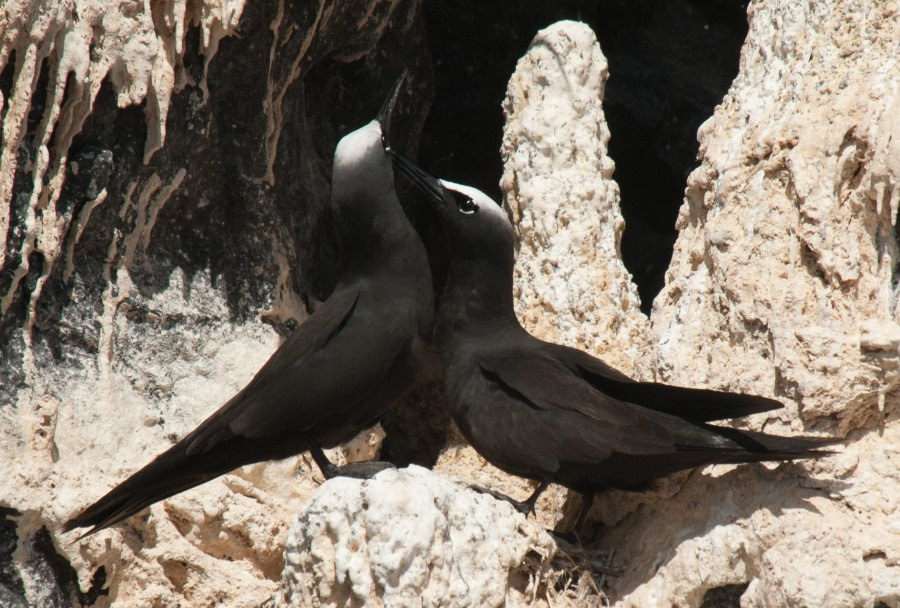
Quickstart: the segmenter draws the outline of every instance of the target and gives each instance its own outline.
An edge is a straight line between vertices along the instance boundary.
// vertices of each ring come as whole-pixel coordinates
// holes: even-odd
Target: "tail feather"
[[[187,441],[180,442],[165,452],[64,524],[63,531],[68,532],[76,528],[91,527],[79,539],[115,524],[140,511],[149,505],[211,480],[244,464],[248,464],[245,451],[237,444],[247,441],[237,438],[219,445],[206,452],[188,454]]]
[[[773,435],[755,431],[736,429],[711,425],[703,425],[708,429],[736,444],[740,447],[735,451],[725,450],[721,453],[727,458],[721,462],[735,463],[789,460],[823,457],[835,453],[831,450],[822,449],[843,442],[842,438],[827,437],[796,436],[792,437]]]

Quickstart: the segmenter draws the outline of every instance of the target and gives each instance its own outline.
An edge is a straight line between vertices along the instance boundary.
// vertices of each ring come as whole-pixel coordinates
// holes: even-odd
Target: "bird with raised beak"
[[[404,213],[395,193],[392,166],[387,150],[390,119],[403,82],[400,77],[375,120],[344,136],[338,143],[334,155],[331,202],[339,239],[344,246],[345,262],[340,281],[330,296],[274,353],[247,386],[181,440],[65,524],[64,530],[92,527],[84,536],[115,524],[154,503],[201,484],[241,466],[309,451],[326,477],[342,474],[367,476],[385,467],[386,463],[358,463],[339,469],[328,461],[321,449],[334,447],[374,424],[412,387],[428,356],[434,316],[433,290],[424,246]]]
[[[489,462],[508,473],[539,482],[533,494],[523,502],[500,495],[523,512],[533,511],[538,496],[551,483],[557,483],[583,494],[584,502],[574,530],[580,529],[592,503],[594,493],[605,488],[640,490],[648,488],[653,480],[678,471],[711,464],[793,460],[827,455],[819,448],[840,441],[832,438],[784,437],[714,425],[710,422],[782,408],[782,403],[765,397],[636,381],[594,357],[576,349],[539,340],[528,333],[518,322],[513,303],[514,233],[509,218],[500,205],[475,188],[434,178],[399,155],[392,154],[395,165],[424,192],[444,226],[451,260],[437,315],[436,340],[441,356],[452,417],[466,439]]]

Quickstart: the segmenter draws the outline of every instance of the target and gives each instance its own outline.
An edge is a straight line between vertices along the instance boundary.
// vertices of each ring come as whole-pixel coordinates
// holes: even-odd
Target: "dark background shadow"
[[[662,285],[676,235],[674,226],[689,171],[697,166],[697,128],[711,115],[737,74],[740,49],[747,32],[746,2],[742,0],[679,0],[663,3],[645,0],[564,0],[553,2],[528,1],[493,3],[465,0],[450,2],[425,0],[424,9],[429,45],[434,63],[436,97],[423,130],[420,159],[423,166],[449,179],[472,184],[500,201],[499,180],[503,170],[499,154],[503,123],[501,107],[508,80],[537,31],[563,19],[582,20],[593,29],[610,66],[603,106],[611,134],[608,151],[616,166],[614,177],[620,188],[623,213],[626,223],[622,246],[625,265],[635,278],[645,314]]]

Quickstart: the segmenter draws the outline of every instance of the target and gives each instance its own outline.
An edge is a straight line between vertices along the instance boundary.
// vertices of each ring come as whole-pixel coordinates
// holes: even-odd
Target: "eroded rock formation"
[[[538,591],[542,563],[554,554],[555,544],[547,532],[507,504],[457,485],[414,465],[406,469],[385,471],[371,480],[331,479],[302,510],[287,536],[285,572],[277,605],[300,606],[322,605],[341,606],[383,605],[388,606],[437,606],[456,607],[501,605],[510,594],[521,601]]]
[[[246,382],[287,333],[331,290],[339,256],[329,228],[329,176],[334,145],[340,135],[372,118],[386,89],[405,66],[418,104],[402,99],[394,144],[403,150],[416,140],[430,100],[429,63],[417,1],[269,2],[12,1],[0,4],[0,110],[3,122],[0,173],[0,436],[4,474],[0,476],[0,505],[3,509],[2,605],[257,606],[273,594],[281,574],[283,540],[290,520],[319,482],[302,458],[246,468],[151,509],[117,530],[76,543],[55,533],[61,521],[126,477],[200,422]]]
[[[256,606],[277,601],[305,605],[313,597],[342,606],[450,598],[456,605],[591,605],[591,563],[563,559],[541,528],[565,524],[578,502],[552,487],[538,503],[538,518],[525,521],[505,505],[450,483],[475,481],[523,497],[530,483],[498,473],[451,433],[434,469],[439,477],[417,468],[384,473],[372,481],[320,481],[302,458],[248,467],[151,508],[148,514],[74,545],[55,533],[60,522],[187,432],[245,383],[286,333],[329,292],[340,254],[329,235],[328,177],[334,141],[370,114],[402,65],[411,70],[417,105],[406,103],[395,145],[413,151],[433,87],[417,1],[117,3],[8,2],[0,8],[0,441],[7,475],[0,476],[0,604],[27,605]],[[779,466],[714,467],[665,482],[657,492],[603,494],[593,510],[602,525],[587,555],[611,556],[624,575],[592,578],[616,605],[900,606],[897,215],[900,198],[900,15],[888,2],[756,0],[751,9],[739,76],[701,132],[701,166],[689,177],[673,261],[650,318],[642,315],[634,286],[619,259],[622,227],[602,105],[607,65],[591,30],[571,21],[540,32],[509,83],[502,183],[520,239],[517,265],[518,314],[534,334],[584,348],[639,377],[773,395],[788,405],[784,410],[737,423],[770,432],[821,433],[848,437],[838,454],[818,461]],[[347,457],[370,457],[379,441],[364,439]]]
[[[655,301],[652,321],[658,377],[674,383],[696,382],[776,396],[789,405],[784,411],[748,420],[748,427],[781,433],[819,431],[850,439],[838,455],[815,462],[781,467],[776,471],[717,468],[692,478],[672,501],[639,510],[603,541],[620,544],[634,571],[615,583],[630,605],[645,606],[651,597],[669,597],[673,603],[694,604],[713,586],[746,585],[741,606],[819,605],[897,605],[900,600],[900,522],[894,509],[900,490],[897,366],[900,361],[897,298],[897,214],[900,201],[900,22],[895,6],[866,2],[797,4],[764,0],[749,7],[750,31],[742,52],[740,72],[722,104],[700,130],[701,166],[690,175],[678,223],[680,233],[664,290]],[[685,513],[685,520],[666,517],[672,511]],[[653,522],[653,538],[640,528]]]

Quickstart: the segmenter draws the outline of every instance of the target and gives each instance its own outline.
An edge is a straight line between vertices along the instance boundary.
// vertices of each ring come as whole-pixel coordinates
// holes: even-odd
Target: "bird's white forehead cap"
[[[472,199],[478,206],[480,211],[503,219],[506,223],[510,223],[509,217],[502,207],[481,191],[473,187],[455,183],[445,180],[439,180],[442,186],[449,190],[458,192]]]
[[[382,148],[382,132],[381,125],[376,119],[363,126],[347,134],[338,142],[335,152],[334,159],[335,165],[345,167],[358,165],[375,147]]]

